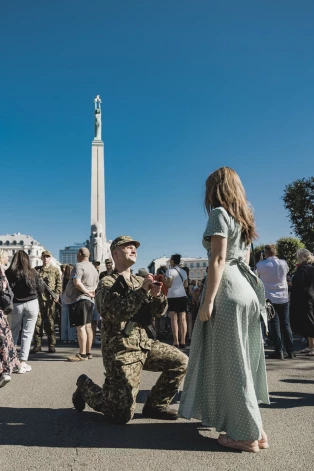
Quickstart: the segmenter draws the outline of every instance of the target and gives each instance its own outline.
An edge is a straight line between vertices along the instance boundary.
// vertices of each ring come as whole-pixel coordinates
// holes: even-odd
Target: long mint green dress
[[[197,317],[192,337],[188,369],[180,402],[179,413],[181,417],[189,419],[193,418],[201,420],[203,425],[216,428],[217,432],[226,432],[233,440],[251,440],[260,439],[262,422],[258,403],[269,403],[266,370],[260,322],[260,305],[255,291],[239,268],[239,264],[244,262],[247,246],[241,239],[241,227],[223,208],[219,207],[210,212],[208,224],[204,234],[203,244],[209,252],[210,246],[210,236],[217,235],[227,238],[227,251],[225,267],[214,303],[214,311],[210,321],[202,322]],[[206,283],[202,298],[204,299]]]

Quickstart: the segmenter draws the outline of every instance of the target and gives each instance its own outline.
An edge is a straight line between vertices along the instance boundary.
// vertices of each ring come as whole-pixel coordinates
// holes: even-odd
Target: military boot
[[[176,420],[178,419],[178,415],[177,410],[174,409],[167,406],[152,406],[145,404],[142,411],[142,416],[146,418],[149,418],[161,420]]]
[[[80,412],[84,410],[86,404],[80,392],[80,387],[82,383],[89,379],[87,375],[83,374],[78,377],[77,382],[77,384],[76,382],[77,387],[76,391],[73,393],[72,398],[72,402],[74,407]]]
[[[30,352],[31,354],[35,354],[36,353],[41,352],[41,346],[34,346],[32,350]]]

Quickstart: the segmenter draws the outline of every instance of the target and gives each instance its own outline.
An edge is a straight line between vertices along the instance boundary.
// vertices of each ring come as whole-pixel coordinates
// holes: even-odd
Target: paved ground
[[[65,361],[66,356],[77,350],[61,345],[55,355],[39,354],[30,361],[34,371],[23,375],[13,375],[11,383],[0,391],[0,471],[30,470],[65,471],[94,470],[163,471],[248,470],[252,471],[312,470],[314,457],[313,437],[314,425],[314,358],[298,355],[297,360],[268,361],[268,373],[271,405],[262,408],[262,415],[265,429],[269,436],[271,448],[256,455],[223,449],[216,444],[217,433],[213,430],[202,427],[199,422],[180,421],[171,423],[142,419],[141,411],[147,393],[159,374],[144,372],[134,421],[124,426],[105,425],[101,415],[89,409],[80,414],[72,408],[71,397],[77,376],[86,372],[94,381],[101,383],[103,379],[103,368],[99,349],[94,350],[95,356],[93,360],[74,364]],[[296,346],[302,348],[304,343]]]

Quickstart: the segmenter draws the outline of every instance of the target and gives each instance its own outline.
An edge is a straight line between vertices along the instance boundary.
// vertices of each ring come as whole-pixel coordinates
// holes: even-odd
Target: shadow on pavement
[[[310,406],[314,406],[314,396],[313,394],[298,392],[269,392],[271,404],[270,405],[260,404],[260,408],[275,408],[279,409],[281,408],[286,409],[300,407]]]
[[[140,390],[136,398],[136,402],[144,404],[148,395],[150,392],[150,390]],[[178,391],[171,402],[172,404],[179,403],[181,398],[182,391]]]
[[[202,427],[200,423],[192,422],[169,423],[161,422],[157,423],[147,422],[139,423],[138,419],[143,416],[136,414],[135,420],[126,425],[113,425],[105,423],[102,415],[91,411],[80,413],[72,409],[24,408],[0,408],[0,445],[36,447],[85,448],[118,448],[173,450],[208,451],[217,452],[229,452],[240,453],[236,450],[232,450],[220,447],[215,439],[202,435],[208,433],[209,429]]]
[[[282,382],[296,384],[298,383],[303,384],[314,384],[314,380],[298,379],[281,379],[283,380],[279,380]]]

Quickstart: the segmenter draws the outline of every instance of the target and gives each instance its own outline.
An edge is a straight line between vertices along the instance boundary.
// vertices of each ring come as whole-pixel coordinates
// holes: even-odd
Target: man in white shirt
[[[293,337],[290,324],[289,303],[287,276],[289,268],[285,260],[279,259],[276,255],[277,251],[275,245],[265,245],[265,253],[266,259],[257,263],[257,272],[265,287],[266,298],[272,302],[276,313],[275,317],[270,322],[270,329],[272,338],[275,346],[275,351],[268,358],[273,358],[284,359],[283,352],[283,348],[282,335],[283,337],[285,346],[289,359],[295,358],[293,343]]]
[[[187,275],[186,271],[179,267],[181,259],[181,255],[177,254],[171,255],[170,263],[170,267],[167,271],[165,277],[165,285],[169,288],[167,297],[168,299],[168,305],[171,321],[171,325],[173,336],[173,344],[178,348],[185,348],[185,342],[187,331],[186,311],[187,309],[187,297],[185,289],[188,285]],[[179,332],[179,324],[180,326],[180,338],[181,340],[180,345],[178,336]]]

